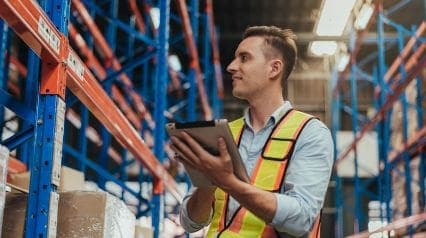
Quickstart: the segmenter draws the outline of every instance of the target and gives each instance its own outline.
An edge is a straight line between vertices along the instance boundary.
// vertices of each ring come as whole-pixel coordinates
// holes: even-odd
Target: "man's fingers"
[[[181,141],[181,140],[174,136],[173,136],[170,138],[173,144],[172,146],[177,149],[176,153],[177,152],[182,156],[188,161],[192,164],[196,163],[198,160],[198,158],[186,144]]]
[[[229,154],[228,150],[227,149],[226,144],[223,138],[218,138],[218,145],[219,153],[221,157],[226,156],[230,155]]]
[[[186,132],[182,132],[181,134],[183,138],[187,144],[191,149],[197,156],[200,156],[201,154],[206,152],[202,146],[187,133]]]
[[[181,162],[187,165],[194,166],[193,161],[190,160],[192,159],[189,159],[184,155],[183,154],[179,149],[172,145],[170,146],[175,153],[176,153],[175,158]]]

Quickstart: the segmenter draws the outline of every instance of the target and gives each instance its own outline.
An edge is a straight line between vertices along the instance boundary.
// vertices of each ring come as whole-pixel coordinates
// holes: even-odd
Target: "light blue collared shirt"
[[[277,208],[273,220],[270,224],[278,231],[281,237],[288,237],[292,236],[297,237],[306,236],[318,215],[323,204],[333,165],[333,143],[329,129],[320,120],[314,119],[308,122],[300,134],[295,146],[284,181],[279,193],[275,193],[277,200]],[[245,110],[244,117],[245,124],[239,148],[239,152],[249,175],[251,175],[258,159],[259,159],[263,147],[276,124],[292,107],[289,101],[285,101],[282,106],[273,112],[266,124],[262,129],[255,133],[250,122],[249,110]],[[187,232],[194,232],[209,224],[212,216],[205,224],[198,224],[194,222],[189,218],[186,207],[188,199],[195,188],[191,188],[189,192],[182,203],[180,219],[182,225]],[[230,196],[226,221],[228,224],[239,205],[239,203]]]

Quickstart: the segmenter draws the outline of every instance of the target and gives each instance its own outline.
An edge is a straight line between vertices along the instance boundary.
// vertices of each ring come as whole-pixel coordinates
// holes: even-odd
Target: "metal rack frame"
[[[418,183],[423,197],[420,201],[424,201],[425,187],[424,181],[425,177],[425,129],[423,123],[423,109],[424,99],[421,91],[422,79],[417,77],[421,70],[426,66],[425,39],[421,37],[425,30],[426,22],[420,22],[418,27],[411,29],[407,29],[387,18],[380,1],[375,1],[375,14],[377,21],[378,40],[377,45],[377,58],[368,56],[364,59],[358,60],[357,55],[363,42],[363,37],[374,20],[370,19],[367,29],[357,34],[356,39],[352,39],[351,56],[350,64],[344,72],[340,74],[335,70],[332,77],[333,92],[332,109],[332,131],[335,140],[337,132],[340,128],[340,113],[345,105],[342,105],[342,98],[346,95],[341,89],[342,82],[349,73],[350,87],[350,96],[351,102],[350,109],[345,111],[350,113],[352,121],[353,142],[342,151],[336,151],[336,158],[335,167],[352,152],[354,153],[354,166],[355,170],[354,183],[354,203],[353,208],[355,221],[353,230],[357,233],[367,229],[366,225],[367,215],[361,212],[361,199],[365,198],[377,200],[385,204],[385,209],[381,211],[381,218],[388,223],[399,223],[392,218],[392,211],[390,205],[392,194],[391,171],[396,170],[396,163],[404,163],[405,190],[407,203],[407,217],[414,216],[420,216],[424,218],[424,214],[412,214],[411,205],[411,183],[413,183],[410,172],[410,159],[416,156],[420,156],[420,177]],[[363,182],[358,175],[359,170],[357,154],[357,144],[369,130],[376,130],[378,136],[379,166],[379,176]],[[358,110],[357,93],[357,81],[365,79],[366,77],[375,88],[374,101],[375,113],[363,125],[359,125],[360,118],[369,118],[360,114]],[[403,144],[398,148],[391,148],[389,142],[391,134],[390,127],[390,120],[393,104],[398,101],[402,104]],[[417,131],[408,136],[407,123],[407,111],[408,105],[405,96],[405,89],[413,80],[417,81],[417,89],[418,95],[415,107],[417,112]],[[384,34],[384,23],[398,31],[398,36],[395,41],[400,52],[389,68],[385,63],[385,56],[386,52]],[[336,228],[335,233],[336,237],[343,237],[343,207],[350,205],[344,203],[342,195],[342,179],[336,174],[333,179],[336,183],[336,191],[335,196],[337,212],[336,217]],[[378,63],[371,73],[361,72],[362,65],[373,58],[377,59]],[[378,193],[373,193],[366,188],[373,183],[377,183]],[[413,235],[414,231],[411,223],[400,221],[408,228],[409,235]],[[387,15],[397,11],[402,5],[398,4],[387,11]],[[382,231],[390,231],[394,227],[389,225]],[[358,237],[367,237],[370,232],[365,232]],[[412,37],[404,44],[404,39],[408,36]]]
[[[26,78],[24,93],[15,88],[25,98],[18,100],[8,92],[5,84],[0,91],[1,104],[10,109],[22,120],[19,131],[2,143],[12,150],[19,147],[19,159],[28,164],[31,175],[31,179],[26,228],[26,237],[36,234],[45,237],[55,234],[58,196],[57,189],[63,148],[64,153],[78,159],[78,169],[84,171],[88,168],[97,172],[100,186],[104,186],[107,179],[113,181],[138,199],[150,208],[156,237],[163,217],[164,188],[180,202],[182,195],[173,177],[167,172],[162,164],[164,157],[171,154],[162,125],[169,119],[173,119],[167,95],[169,76],[172,84],[179,87],[179,79],[173,77],[167,62],[169,38],[169,21],[170,1],[159,0],[160,24],[159,29],[154,29],[148,14],[151,1],[144,2],[142,14],[136,1],[128,1],[135,18],[125,23],[117,17],[117,10],[105,13],[92,6],[88,12],[86,7],[97,2],[86,0],[40,0],[39,4],[29,0],[1,0],[0,5],[0,16],[5,21],[0,49],[4,56],[8,46],[9,27],[33,51],[28,54],[27,70],[13,55],[7,55],[10,60],[0,61],[4,73],[8,72],[9,62],[18,67],[21,77]],[[200,15],[198,1],[191,0],[190,17],[184,1],[177,1],[184,28],[185,44],[189,51],[190,73],[179,76],[194,82],[187,90],[198,90],[198,97],[202,103],[204,120],[220,116],[221,100],[223,90],[216,35],[213,20],[211,1],[206,1],[205,13]],[[150,202],[141,196],[141,189],[135,192],[124,183],[127,178],[125,170],[134,160],[129,161],[125,158],[128,151],[153,175],[153,196]],[[141,56],[135,57],[128,47],[124,66],[114,55],[117,29],[126,31],[129,45],[136,45],[135,41],[141,41],[149,50]],[[65,122],[77,128],[79,141],[76,149],[62,142]],[[89,32],[79,33],[69,20],[70,7],[83,21]],[[96,163],[87,158],[89,141],[101,147],[100,161]],[[104,37],[92,17],[97,15],[107,18],[108,22]],[[90,112],[104,127],[99,134],[90,123]],[[145,132],[154,137],[153,152],[140,134]],[[132,82],[132,76],[143,79],[142,90],[136,88]],[[109,157],[121,166],[113,172],[108,169]],[[198,38],[203,39],[203,53],[201,59],[196,46]],[[151,87],[155,89],[155,98],[150,98],[146,92]],[[112,4],[110,9],[116,9],[117,0],[111,0],[102,4]],[[198,37],[198,21],[203,26],[203,37]],[[213,85],[213,93],[208,95],[203,87]],[[142,64],[142,75],[135,75],[133,71]],[[193,111],[185,119],[198,119],[197,113]],[[155,104],[153,117],[146,102]],[[112,147],[111,140],[116,141],[123,148]],[[77,52],[71,49],[69,41],[79,48]],[[196,96],[188,92],[188,106],[190,96],[193,103]],[[1,78],[1,83],[7,83],[6,73]],[[145,214],[147,210],[138,210],[138,215]],[[71,106],[80,101],[82,106]],[[97,53],[92,50],[94,43],[96,47]],[[192,29],[197,29],[195,34],[191,33]],[[213,106],[213,115],[210,106],[210,102]],[[140,181],[144,179],[141,171]],[[157,66],[152,68],[154,60]],[[40,83],[40,92],[36,89]],[[115,175],[118,170],[120,178]],[[67,88],[72,94],[66,93]],[[154,83],[148,83],[152,78]]]

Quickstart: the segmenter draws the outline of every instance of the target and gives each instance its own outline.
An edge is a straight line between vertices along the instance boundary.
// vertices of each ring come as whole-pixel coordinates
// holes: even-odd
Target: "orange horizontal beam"
[[[402,64],[406,72],[415,66],[417,60],[420,56],[426,49],[426,43],[422,43],[416,50],[417,51],[413,52],[413,48],[419,37],[425,32],[426,28],[426,23],[424,20],[417,29],[416,33],[410,39],[407,43],[404,48],[401,52],[395,59],[392,64],[387,71],[384,76],[384,82],[390,84],[390,85],[394,82],[398,81],[401,77],[401,72],[395,77],[391,77],[396,73],[400,66]],[[379,96],[381,89],[380,85],[377,85],[374,89],[374,96],[377,97]],[[412,56],[407,60],[406,60],[409,55]]]
[[[400,53],[395,59],[384,76],[384,78],[385,82],[389,81],[394,73],[396,72],[401,64],[403,64],[406,58],[410,53],[415,45],[415,44],[420,36],[425,32],[426,28],[426,22],[424,21],[423,21],[418,28],[415,33],[406,44],[404,48]]]
[[[2,0],[0,3],[0,15],[8,24],[35,53],[46,62],[57,64],[60,60],[59,54],[61,34],[56,28],[50,20],[43,12],[43,11],[38,4],[28,3],[32,1],[24,0]]]
[[[136,131],[122,113],[108,96],[91,72],[86,68],[81,60],[73,50],[68,45],[67,50],[67,62],[60,62],[67,64],[67,86],[88,108],[116,139],[120,144],[133,154],[135,158],[141,162],[155,177],[163,182],[166,189],[179,201],[181,201],[182,196],[174,180],[157,159]],[[60,58],[58,54],[48,42],[44,40],[42,35],[44,32],[37,31],[39,19],[46,22],[42,24],[52,25],[44,13],[39,7],[36,2],[29,0],[0,0],[0,15],[17,34],[23,40],[31,47],[35,47],[34,52],[44,59],[43,55],[47,55],[52,59],[56,59],[55,63],[59,63]],[[58,40],[64,35],[60,34]],[[43,53],[45,48],[48,53]],[[54,38],[56,33],[52,33]]]
[[[211,46],[212,46],[213,60],[215,72],[215,76],[216,86],[218,90],[217,93],[219,98],[223,99],[224,95],[224,90],[222,73],[222,69],[220,61],[220,57],[219,52],[218,43],[214,21],[213,6],[212,0],[207,0],[206,3],[206,11],[208,18],[208,28],[211,30],[209,31]]]
[[[77,128],[80,129],[81,126],[81,122],[80,117],[75,111],[70,108],[66,110],[66,119]],[[95,144],[99,146],[101,146],[103,142],[102,141],[98,133],[93,127],[90,126],[86,128],[86,137]],[[15,65],[18,70],[18,72],[22,77],[26,78],[27,74],[27,70],[25,66],[17,59],[13,56],[11,56],[10,59],[10,63],[14,65]],[[108,149],[108,155],[115,161],[119,164],[121,164],[122,160],[120,155],[115,149],[110,146]],[[19,93],[19,89],[17,85],[9,81],[8,82],[9,89],[11,86],[15,93]]]
[[[408,140],[408,141],[389,153],[389,162],[392,162],[400,156],[403,152],[408,150],[411,147],[417,144],[419,141],[420,140],[426,137],[426,126],[424,126],[424,127],[412,135]]]
[[[118,108],[114,104],[96,80],[94,76],[87,70],[84,71],[83,81],[74,71],[68,70],[68,75],[67,86],[89,109],[97,118],[109,131],[123,147],[127,148],[134,156],[138,160],[156,177],[162,180],[166,188],[179,200],[181,197],[175,181],[158,161],[152,152],[145,143],[134,128],[130,124]]]
[[[130,92],[131,96],[133,100],[136,105],[136,110],[138,111],[138,115],[134,114],[132,108],[128,104],[121,92],[117,87],[118,86],[112,85],[112,95],[118,104],[120,108],[125,114],[128,119],[135,125],[136,129],[140,130],[141,126],[140,120],[144,119],[147,123],[150,129],[154,129],[155,125],[151,115],[145,107],[143,102],[140,96],[136,93],[134,91]],[[76,45],[79,49],[80,54],[86,59],[85,65],[91,68],[100,79],[103,80],[107,77],[107,73],[99,61],[95,56],[92,51],[87,45],[82,36],[78,32],[75,28],[73,24],[69,24],[69,35],[71,39]],[[121,65],[117,66],[121,68]],[[139,121],[138,116],[140,119]]]
[[[405,71],[407,72],[417,65],[417,60],[420,56],[422,54],[426,51],[426,43],[422,43],[416,50],[415,52],[411,54],[411,57],[407,60],[403,66]],[[388,86],[394,84],[400,80],[403,74],[399,73],[395,76],[396,77],[390,78],[384,77],[385,82],[388,82]],[[380,85],[379,85],[375,87],[374,91],[374,95],[376,98],[379,97],[380,91],[381,93],[381,89]],[[391,76],[387,76],[390,77],[395,74],[395,72],[393,72],[389,69],[386,74]],[[403,62],[399,62],[400,65]]]
[[[374,234],[389,231],[395,230],[418,224],[423,222],[426,221],[426,212],[425,212],[396,220],[385,226],[372,232],[366,231],[351,236],[347,236],[347,238],[367,238]]]
[[[409,59],[416,63],[414,68],[407,72],[407,76],[402,83],[392,86],[391,90],[393,93],[386,98],[386,100],[380,109],[376,113],[368,123],[357,133],[355,138],[353,142],[345,149],[343,153],[341,153],[336,161],[335,166],[342,160],[346,158],[366,132],[372,129],[376,123],[382,120],[385,114],[386,110],[388,110],[399,97],[408,85],[419,73],[426,65],[426,56],[420,59],[412,57],[421,57],[415,54]]]

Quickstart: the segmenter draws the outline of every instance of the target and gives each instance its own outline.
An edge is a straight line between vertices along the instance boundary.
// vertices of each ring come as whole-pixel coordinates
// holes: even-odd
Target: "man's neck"
[[[280,97],[269,97],[268,99],[258,100],[254,100],[250,102],[250,106],[249,113],[252,127],[256,133],[258,131],[265,126],[269,118],[274,111],[284,104],[284,100],[282,96]]]

